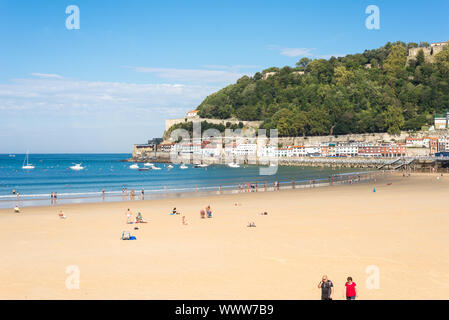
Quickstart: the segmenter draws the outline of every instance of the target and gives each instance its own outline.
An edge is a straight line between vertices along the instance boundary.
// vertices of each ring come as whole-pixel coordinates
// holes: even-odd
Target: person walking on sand
[[[321,289],[321,300],[332,300],[333,288],[333,282],[328,279],[327,275],[323,275],[322,278],[322,279],[318,285],[318,288]]]
[[[346,284],[345,282],[346,292],[346,300],[355,300],[357,296],[356,283],[354,282],[353,281],[352,277],[348,277],[347,280]]]

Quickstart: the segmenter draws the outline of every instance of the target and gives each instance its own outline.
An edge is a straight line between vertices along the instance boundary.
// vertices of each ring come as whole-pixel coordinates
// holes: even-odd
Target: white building
[[[188,112],[186,116],[188,118],[194,118],[198,116],[198,110],[192,110]]]
[[[245,156],[256,155],[257,151],[257,144],[251,144],[247,143],[247,144],[238,144],[234,151],[234,154],[241,156]]]
[[[271,145],[267,145],[262,148],[262,157],[276,157],[277,153],[278,155],[277,148],[277,147]]]
[[[355,156],[357,155],[359,150],[359,146],[356,144],[339,144],[335,146],[335,152],[336,156]]]
[[[306,156],[305,146],[290,146],[288,149],[287,156],[290,157],[301,157]]]
[[[221,145],[216,143],[212,143],[205,145],[202,149],[202,155],[205,157],[212,157],[217,158],[221,156]]]
[[[310,146],[305,146],[304,151],[306,156],[321,156],[321,147],[318,145],[312,146],[308,145]]]

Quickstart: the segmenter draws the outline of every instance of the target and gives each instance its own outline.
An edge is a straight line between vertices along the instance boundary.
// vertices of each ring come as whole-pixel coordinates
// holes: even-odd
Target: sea
[[[231,168],[225,165],[211,165],[206,168],[195,168],[189,164],[187,169],[180,169],[178,163],[169,168],[167,164],[154,163],[162,170],[139,171],[130,168],[131,163],[122,161],[130,158],[132,154],[29,154],[29,163],[35,166],[35,170],[22,170],[25,154],[0,154],[0,208],[11,208],[17,205],[21,207],[49,205],[53,203],[50,196],[54,191],[58,195],[57,200],[58,204],[110,201],[120,201],[125,200],[123,191],[125,187],[129,196],[130,190],[135,190],[136,198],[141,198],[141,191],[144,190],[144,199],[154,199],[168,197],[179,197],[195,194],[217,193],[217,191],[237,190],[239,184],[252,183],[262,186],[265,182],[271,186],[275,180],[288,186],[294,180],[297,185],[306,184],[311,180],[320,181],[328,181],[329,175],[346,175],[355,173],[363,169],[342,168],[338,169],[311,167],[285,166],[279,166],[275,175],[260,175],[259,166],[253,165],[243,165],[239,168]],[[79,171],[74,171],[69,168],[75,164],[81,164],[84,169]],[[139,163],[139,167],[144,167],[143,163]]]

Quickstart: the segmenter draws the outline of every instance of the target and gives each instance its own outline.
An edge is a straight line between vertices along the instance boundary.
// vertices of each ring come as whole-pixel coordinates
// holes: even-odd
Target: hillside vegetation
[[[449,108],[449,50],[448,46],[434,58],[435,63],[427,63],[424,54],[421,50],[415,59],[407,63],[408,49],[419,45],[414,43],[395,42],[387,44],[381,48],[339,58],[309,60],[303,57],[294,67],[270,68],[258,73],[251,77],[244,76],[235,83],[207,97],[198,107],[200,117],[226,119],[233,117],[242,120],[263,120],[261,127],[266,129],[277,128],[280,136],[333,135],[355,133],[388,132],[394,134],[404,130],[420,130],[422,126],[432,124],[434,114],[443,112]],[[419,46],[429,46],[426,42]],[[267,77],[267,72],[275,72]]]

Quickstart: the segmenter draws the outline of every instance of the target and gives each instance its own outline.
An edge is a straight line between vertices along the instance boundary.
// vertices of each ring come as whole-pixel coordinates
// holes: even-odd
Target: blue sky
[[[209,94],[236,80],[244,74],[250,75],[271,66],[292,66],[302,57],[316,58],[360,52],[382,46],[388,41],[445,41],[449,39],[449,0],[413,1],[409,0],[367,1],[252,1],[192,1],[78,0],[66,1],[44,0],[38,1],[0,0],[0,153],[24,153],[28,148],[32,153],[97,152],[130,152],[134,143],[142,143],[150,138],[162,136],[165,119],[182,116],[187,111],[193,109]],[[365,7],[376,4],[380,10],[380,30],[368,30],[365,26]],[[70,5],[77,5],[80,11],[80,30],[66,29],[66,8]]]

